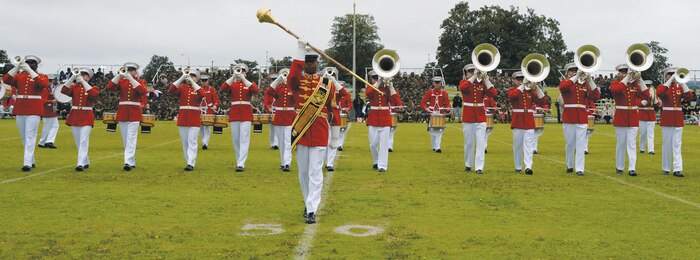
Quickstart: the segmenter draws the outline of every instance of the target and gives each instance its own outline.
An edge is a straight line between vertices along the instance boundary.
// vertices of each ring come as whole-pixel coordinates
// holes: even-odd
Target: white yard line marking
[[[651,188],[644,187],[636,184],[630,183],[619,178],[613,177],[596,171],[588,170],[587,173],[591,173],[594,175],[606,178],[607,179],[615,181],[619,183],[627,186],[645,191],[669,199],[700,209],[700,203],[693,202],[676,196],[671,195],[655,190]],[[552,157],[540,155],[538,154],[537,156],[562,165],[567,165],[564,161],[557,160]],[[491,140],[507,145],[512,146],[512,143],[503,142],[503,141],[494,138]],[[455,127],[449,126],[449,127],[457,129],[462,130]]]
[[[55,168],[41,172],[21,177],[10,179],[4,180],[0,182],[0,185],[15,182],[34,177],[43,175],[57,171],[70,168],[75,167],[75,165],[66,165],[66,166]],[[180,139],[175,139],[177,140],[174,140],[162,143],[146,148],[142,149],[143,150],[147,150],[165,145],[178,141],[180,141]],[[90,161],[98,161],[117,156],[122,155],[123,155],[123,151],[122,153],[118,153],[106,156],[100,157]]]

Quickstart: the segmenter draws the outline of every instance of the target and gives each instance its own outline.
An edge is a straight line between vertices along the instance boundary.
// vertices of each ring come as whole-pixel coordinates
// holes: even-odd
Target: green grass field
[[[697,258],[700,254],[700,182],[699,173],[700,140],[698,127],[685,127],[683,144],[685,179],[661,175],[661,129],[656,130],[656,155],[639,155],[637,167],[640,177],[614,174],[614,128],[600,124],[590,142],[586,176],[580,177],[565,173],[564,143],[561,125],[548,125],[539,145],[540,154],[534,156],[534,176],[513,173],[512,136],[508,125],[498,125],[490,138],[484,176],[464,172],[462,136],[460,124],[450,124],[443,137],[442,154],[431,153],[429,136],[423,124],[401,124],[396,135],[395,153],[390,153],[388,174],[380,175],[371,169],[366,126],[356,123],[351,127],[344,151],[339,154],[335,173],[326,176],[325,194],[317,225],[305,225],[301,216],[303,208],[295,165],[289,174],[279,172],[279,154],[268,147],[267,126],[263,134],[254,134],[246,171],[236,175],[230,132],[213,136],[210,150],[200,150],[195,171],[186,174],[177,130],[172,122],[159,122],[151,134],[139,134],[136,170],[122,172],[123,150],[119,133],[108,133],[100,122],[93,131],[90,150],[91,168],[82,174],[74,171],[77,153],[69,128],[62,124],[56,143],[58,150],[36,149],[37,167],[28,174],[20,172],[22,150],[14,120],[0,120],[0,153],[2,157],[0,184],[0,258],[290,258],[296,256],[358,259],[397,258]],[[372,236],[358,237],[336,232],[335,228],[355,224],[381,228],[383,232]],[[350,231],[357,234],[367,231],[356,227]]]

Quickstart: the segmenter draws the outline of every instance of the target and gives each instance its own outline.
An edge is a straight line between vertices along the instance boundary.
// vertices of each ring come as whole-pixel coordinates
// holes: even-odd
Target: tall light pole
[[[183,56],[187,58],[188,63],[187,63],[189,67],[190,65],[190,57],[186,55],[184,53],[180,55]]]
[[[353,2],[353,56],[352,67],[353,73],[356,73],[356,4],[357,3]],[[355,93],[359,93],[358,92],[356,85],[356,78],[352,76],[353,84],[353,88],[355,91]]]

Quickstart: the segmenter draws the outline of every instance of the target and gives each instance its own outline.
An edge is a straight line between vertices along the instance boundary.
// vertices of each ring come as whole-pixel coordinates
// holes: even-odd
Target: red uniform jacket
[[[391,108],[391,112],[392,114],[396,113],[399,108],[403,106],[403,102],[402,102],[398,92],[395,93],[395,94],[391,96],[390,100]],[[347,104],[342,107],[347,107],[347,109],[343,110],[347,113],[351,108],[352,110],[352,101],[351,101],[349,96],[347,96]]]
[[[129,80],[122,78],[115,84],[109,81],[106,87],[107,90],[114,91],[119,93],[119,103],[117,111],[117,121],[141,122],[142,118],[142,102],[147,92],[145,80],[137,78],[135,80],[139,82],[139,86],[132,86]]]
[[[660,125],[670,127],[684,127],[684,116],[682,110],[682,100],[691,101],[694,95],[692,91],[685,93],[684,94],[681,86],[675,83],[668,87],[667,87],[662,84],[657,87],[657,94],[662,103],[662,108]]]
[[[178,113],[177,126],[194,127],[199,127],[201,123],[201,115],[202,111],[200,106],[202,99],[205,95],[205,91],[201,87],[197,92],[191,85],[181,84],[179,87],[172,84],[169,89],[169,93],[177,95],[179,100],[179,109]]]
[[[487,114],[495,114],[495,113],[497,110],[497,104],[494,98],[495,97],[492,97],[487,95],[485,96],[484,97],[484,106]]]
[[[656,113],[654,109],[660,106],[660,102],[655,103],[657,104],[652,104],[652,102],[655,98],[658,102],[658,93],[657,96],[652,98],[646,99],[647,103],[648,104],[644,105],[641,102],[645,100],[640,98],[637,100],[637,104],[639,108],[639,120],[642,121],[651,121],[655,122],[657,117],[656,118]]]
[[[53,102],[57,102],[53,94],[50,90],[50,88],[46,88],[42,91],[43,109],[42,118],[50,118],[57,117],[56,109],[58,104]]]
[[[378,88],[383,93],[381,94],[372,88],[368,86],[365,91],[366,95],[370,108],[366,123],[368,126],[383,127],[392,126],[391,118],[390,105],[391,100],[390,91],[388,87],[383,85]]]
[[[340,126],[341,124],[340,114],[346,114],[349,109],[347,106],[347,103],[349,99],[349,93],[344,88],[340,88],[340,89],[336,91],[336,102],[335,107],[332,108],[333,114],[332,120],[330,122],[331,126]],[[350,103],[350,108],[351,106],[351,101]],[[337,117],[334,115],[338,115]]]
[[[205,100],[207,105],[207,109],[206,114],[210,115],[214,114],[214,110],[213,107],[220,107],[220,102],[217,91],[214,87],[208,85],[208,84],[204,84],[200,87],[203,89],[205,94],[204,99]]]
[[[33,79],[31,77],[28,72],[19,72],[13,77],[8,74],[4,75],[3,80],[5,83],[16,87],[17,93],[13,114],[18,115],[34,115],[41,116],[43,113],[43,108],[42,91],[50,87],[49,83],[48,76],[44,74],[38,74],[39,76]]]
[[[462,94],[463,99],[462,116],[462,122],[467,123],[477,123],[486,122],[485,104],[483,103],[486,96],[494,97],[497,96],[497,90],[493,87],[487,90],[484,82],[476,82],[472,83],[467,80],[462,80],[459,85],[459,89]]]
[[[291,88],[284,83],[280,83],[274,88],[268,88],[268,91],[266,91],[266,95],[272,96],[269,98],[275,101],[272,104],[275,116],[272,124],[278,126],[291,126],[296,115],[294,99],[293,93]]]
[[[335,105],[335,88],[332,84],[328,84],[328,98],[322,109],[321,113],[312,124],[305,134],[299,138],[298,144],[311,147],[324,147],[328,146],[329,129],[328,114]],[[287,84],[292,90],[295,96],[294,98],[296,109],[301,109],[318,85],[322,78],[317,74],[310,75],[303,73],[304,60],[293,60],[287,80]]]
[[[253,109],[250,102],[254,93],[260,92],[255,82],[248,88],[242,81],[238,80],[229,85],[225,82],[222,84],[221,89],[224,93],[227,93],[231,102],[231,105],[229,113],[229,121],[253,121]]]
[[[66,95],[72,97],[72,107],[66,121],[66,125],[79,127],[80,126],[94,126],[94,119],[93,106],[99,95],[99,89],[93,85],[90,91],[86,91],[82,84],[75,83],[61,89],[61,93]]]
[[[263,106],[265,110],[265,113],[272,113],[273,109],[273,104],[275,100],[273,96],[268,94],[272,91],[274,91],[275,90],[271,87],[267,87],[265,90],[263,97]]]
[[[537,98],[537,94],[534,89],[526,90],[523,92],[516,88],[519,86],[513,86],[508,91],[508,96],[512,106],[511,125],[512,129],[535,129],[534,116],[534,111],[532,108],[537,105],[542,106],[545,101],[545,97],[541,98]]]
[[[641,91],[639,84],[635,82],[630,85],[626,85],[618,80],[614,80],[611,84],[610,88],[615,102],[614,126],[621,127],[639,127],[639,117],[637,107],[637,98],[648,99],[650,98],[648,90]]]
[[[593,100],[594,102],[600,98],[600,90],[598,87],[592,92],[590,86],[581,84],[577,82],[573,83],[570,79],[566,79],[560,82],[559,88],[564,101],[564,111],[562,117],[562,122],[569,124],[588,124],[588,100]]]
[[[597,108],[595,102],[597,100],[589,99],[587,101],[588,116],[593,115],[597,113]]]
[[[449,108],[451,107],[451,103],[449,99],[448,93],[444,90],[429,89],[425,93],[422,98],[420,105],[423,110],[429,111],[429,108],[438,113],[444,114],[448,112]]]
[[[15,96],[17,93],[16,87],[5,84],[6,89],[7,88],[11,88],[11,96],[5,98],[0,105],[1,105],[6,108],[8,108],[15,105]],[[0,93],[0,95],[4,95],[6,93]]]

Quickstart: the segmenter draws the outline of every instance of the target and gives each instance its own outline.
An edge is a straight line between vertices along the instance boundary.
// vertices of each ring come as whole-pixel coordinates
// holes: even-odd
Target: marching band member
[[[64,84],[59,86],[62,93],[72,98],[72,107],[66,119],[66,125],[70,126],[73,134],[74,140],[78,149],[77,165],[75,170],[80,172],[89,167],[90,161],[88,156],[89,142],[91,131],[94,126],[94,119],[93,106],[99,95],[98,87],[89,85],[88,81],[92,78],[93,74],[92,70],[85,68],[80,68],[79,73],[71,76]]]
[[[106,89],[112,91],[119,93],[119,102],[116,121],[118,121],[124,146],[124,170],[129,171],[136,167],[135,153],[140,122],[142,119],[142,102],[147,92],[145,80],[139,78],[137,72],[139,65],[133,62],[127,62],[116,76],[107,84]]]
[[[587,106],[588,116],[596,116],[597,112],[596,104],[594,103],[598,100],[588,98],[587,101]],[[588,150],[589,140],[593,133],[594,132],[588,131],[587,131],[585,137],[586,135],[584,150],[584,154],[589,154],[589,148]]]
[[[220,107],[220,102],[217,91],[214,87],[209,85],[208,81],[210,77],[207,75],[201,75],[201,80],[202,84],[201,87],[205,94],[204,99],[203,99],[206,104],[206,115],[214,115],[215,111]],[[200,125],[200,132],[202,144],[202,149],[207,150],[209,145],[209,141],[212,133],[211,130],[212,126],[208,126]]]
[[[179,102],[179,109],[177,119],[177,125],[181,140],[184,157],[187,165],[184,169],[186,171],[192,171],[195,165],[198,147],[197,141],[201,123],[201,115],[202,111],[200,105],[203,99],[206,95],[205,91],[199,86],[197,82],[200,76],[200,72],[196,70],[191,70],[185,69],[183,75],[171,85],[168,92],[178,96]]]
[[[494,98],[490,96],[486,95],[484,97],[484,105],[486,114],[490,114],[494,116],[494,121],[498,114],[498,109],[497,104]],[[490,133],[486,133],[485,137],[484,138],[484,153],[487,153],[488,139]]]
[[[541,106],[538,106],[538,104],[534,103],[532,108],[535,113],[542,114],[546,114],[549,108],[548,107],[546,103],[541,104]],[[539,137],[543,134],[540,131],[538,135],[537,131],[534,135],[533,140],[533,154],[538,154],[538,145]]]
[[[392,116],[396,115],[400,111],[398,110],[403,110],[403,104],[399,94],[395,89],[394,92],[391,96],[390,100],[390,111]],[[389,133],[389,142],[388,144],[389,148],[388,152],[393,152],[394,137],[398,127],[398,126],[391,126]],[[344,140],[344,130],[341,134],[341,142],[345,141]],[[349,96],[347,96],[348,103],[351,105],[349,100]],[[391,82],[393,88],[393,81],[392,83]]]
[[[42,91],[43,103],[43,112],[42,116],[43,126],[39,142],[38,147],[43,148],[50,148],[54,149],[58,148],[54,144],[59,129],[59,125],[57,111],[58,103],[53,93],[53,91],[56,86],[52,84],[50,88],[47,88]]]
[[[275,100],[272,96],[267,94],[273,89],[270,85],[265,91],[263,97],[263,105],[265,112],[266,113],[270,114],[274,114],[273,104]],[[273,124],[270,124],[270,147],[275,150],[279,149],[278,140],[275,133],[275,127],[277,127]]]
[[[278,76],[271,84],[266,93],[266,95],[270,95],[274,101],[272,105],[274,113],[274,119],[272,123],[276,138],[278,140],[280,156],[280,169],[284,172],[289,172],[292,158],[291,135],[293,119],[296,115],[292,89],[287,84],[287,78],[284,73],[280,72]]]
[[[0,100],[3,100],[0,104],[0,114],[1,118],[4,118],[5,116],[12,117],[14,108],[14,105],[16,101],[17,89],[13,86],[11,86],[2,82],[1,75],[0,77],[0,84],[4,85],[5,88],[11,89],[11,91],[9,96],[5,96],[6,93],[0,93]]]
[[[390,100],[395,93],[392,82],[387,82],[383,77],[381,81],[375,71],[370,71],[368,74],[370,78],[370,83],[382,92],[380,93],[367,85],[365,92],[370,108],[367,119],[367,123],[369,130],[368,134],[373,164],[373,170],[377,170],[381,173],[385,173],[388,168],[389,131],[392,124],[390,112]]]
[[[630,176],[638,176],[635,169],[636,163],[636,139],[639,123],[639,119],[637,103],[637,98],[650,99],[647,87],[640,78],[633,78],[627,74],[629,67],[625,64],[621,64],[616,67],[618,74],[618,79],[612,82],[610,87],[615,103],[614,125],[615,127],[617,140],[616,151],[616,173],[622,174],[624,170],[625,158],[625,149],[629,158],[628,172]]]
[[[681,151],[682,141],[682,135],[684,123],[684,117],[682,109],[682,101],[690,102],[695,96],[685,83],[676,82],[674,75],[678,69],[674,67],[664,69],[663,72],[666,82],[657,87],[657,93],[662,105],[661,120],[660,124],[662,128],[662,170],[665,175],[669,175],[672,165],[674,177],[685,177],[682,173],[683,168]]]
[[[16,123],[24,146],[23,163],[22,171],[26,172],[35,167],[35,160],[34,155],[38,126],[43,111],[42,90],[49,88],[49,81],[47,75],[37,73],[38,64],[41,64],[41,59],[33,55],[26,55],[24,60],[12,69],[3,77],[3,81],[10,85],[15,86],[17,90],[15,105],[13,112],[16,116]]]
[[[328,84],[326,91],[320,91],[323,82],[328,82],[318,75],[318,54],[311,52],[307,53],[305,40],[298,40],[298,48],[291,66],[287,82],[294,94],[294,99],[297,103],[295,107],[302,113],[309,111],[309,107],[319,105],[313,114],[317,115],[316,119],[300,117],[296,120],[309,120],[296,122],[309,127],[307,131],[296,135],[293,144],[298,141],[297,154],[298,173],[303,197],[305,202],[304,216],[307,224],[316,223],[316,212],[320,203],[323,183],[323,175],[322,168],[325,157],[325,150],[329,143],[329,136],[328,113],[331,113],[335,98],[335,88],[332,84]],[[334,128],[331,135],[332,147],[337,147],[338,134]],[[320,96],[326,97],[318,99],[326,101],[321,103],[315,98]]]
[[[576,174],[580,176],[584,176],[585,166],[585,155],[586,137],[588,118],[587,104],[589,99],[596,100],[600,98],[600,91],[592,79],[582,83],[578,79],[584,75],[579,73],[578,69],[574,63],[569,63],[564,66],[567,78],[560,82],[559,87],[563,101],[564,111],[562,117],[563,127],[566,144],[565,154],[566,156],[567,173],[573,173],[575,168]]]
[[[485,160],[486,118],[486,114],[483,102],[486,96],[494,97],[498,94],[487,76],[480,80],[477,77],[474,72],[476,67],[472,64],[467,64],[464,68],[466,77],[459,82],[459,90],[462,94],[463,98],[462,109],[462,121],[464,141],[464,152],[465,172],[471,172],[473,166],[477,174],[482,174]]]
[[[253,118],[253,109],[250,102],[253,95],[260,91],[254,82],[250,82],[246,77],[248,70],[248,66],[244,64],[239,64],[234,67],[234,73],[227,81],[222,84],[221,88],[222,92],[227,94],[231,102],[231,107],[229,113],[229,119],[232,136],[232,140],[236,159],[236,172],[243,172],[245,167],[245,163],[247,159],[250,142],[251,125]]]
[[[647,100],[639,98],[637,104],[639,108],[639,139],[640,153],[645,153],[647,150],[649,155],[654,155],[654,130],[657,118],[655,108],[657,108],[661,105],[658,97],[654,90],[654,86],[652,86],[652,81],[648,80],[644,83],[649,87],[650,99]]]
[[[348,95],[348,93],[337,79],[338,71],[335,67],[329,67],[324,70],[330,70],[333,72],[330,74],[326,71],[326,75],[324,75],[332,80],[335,88],[335,95],[336,99],[334,100],[335,104],[332,109],[334,115],[341,115],[341,108],[340,104],[343,99]],[[330,141],[326,151],[326,156],[325,160],[326,164],[326,170],[332,173],[335,169],[334,164],[336,155],[339,147],[332,147]],[[341,117],[334,117],[329,121],[331,129],[336,128],[340,129],[341,125]],[[333,138],[330,135],[333,131],[329,132],[329,138]],[[342,130],[339,130],[339,134],[343,132]]]
[[[518,173],[522,172],[523,162],[525,166],[525,173],[529,175],[533,174],[532,166],[533,162],[534,128],[535,128],[533,104],[541,105],[545,102],[543,90],[536,84],[533,88],[528,82],[524,82],[524,77],[522,72],[518,71],[513,74],[514,82],[515,85],[508,90],[508,96],[512,105],[511,128],[513,131],[513,145],[515,172]]]
[[[436,76],[432,78],[433,88],[426,91],[422,98],[420,105],[422,109],[431,114],[445,114],[445,111],[449,111],[451,105],[448,94],[442,87],[442,77]],[[429,127],[429,133],[430,131],[432,150],[438,153],[441,153],[440,145],[443,132],[443,129]]]
[[[349,93],[345,90],[343,91],[348,94],[341,98],[336,98],[341,100],[339,101],[340,109],[340,113],[347,116],[349,112],[353,109],[353,102]],[[352,123],[348,120],[346,127],[343,129],[341,128],[339,135],[339,141],[337,151],[343,151],[343,147],[347,134]],[[392,139],[391,130],[390,133],[390,153],[391,151]],[[346,85],[344,83],[340,85]]]

